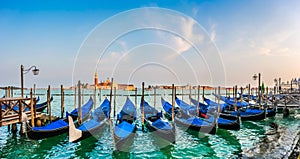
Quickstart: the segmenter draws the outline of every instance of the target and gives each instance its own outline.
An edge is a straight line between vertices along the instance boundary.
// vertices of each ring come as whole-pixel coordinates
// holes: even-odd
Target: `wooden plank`
[[[30,100],[30,98],[14,97],[12,98],[0,98],[1,103],[2,102],[7,101],[12,101],[25,100]]]
[[[2,126],[4,126],[12,124],[19,123],[19,117],[17,116],[12,118],[2,120]],[[42,116],[41,112],[40,114],[39,112],[37,115],[38,118]],[[26,115],[29,117],[31,117],[31,115],[29,114]]]

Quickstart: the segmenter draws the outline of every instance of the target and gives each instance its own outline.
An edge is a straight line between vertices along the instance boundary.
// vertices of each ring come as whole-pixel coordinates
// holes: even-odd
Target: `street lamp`
[[[23,83],[23,75],[26,74],[31,70],[32,70],[33,74],[34,75],[38,75],[39,73],[39,69],[36,68],[36,66],[31,66],[30,68],[26,69],[25,70],[23,65],[21,65],[21,97],[23,98],[24,94],[24,90],[23,86],[24,88]]]
[[[259,102],[259,106],[261,106],[261,84],[260,83],[261,79],[261,75],[259,72],[258,76],[255,74],[253,76],[253,80],[256,80],[258,78],[258,88]]]

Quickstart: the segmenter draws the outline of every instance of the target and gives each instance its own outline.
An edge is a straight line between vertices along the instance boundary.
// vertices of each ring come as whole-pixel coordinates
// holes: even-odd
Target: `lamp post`
[[[36,68],[36,66],[31,66],[30,68],[26,69],[25,70],[23,65],[21,65],[21,97],[23,98],[24,94],[24,90],[23,86],[24,88],[23,82],[24,78],[23,75],[27,73],[31,70],[32,70],[33,74],[34,75],[38,75],[39,73],[39,69]]]
[[[260,85],[261,79],[261,75],[259,72],[258,76],[255,74],[254,73],[253,78],[255,81],[258,77],[258,89],[259,101],[259,106],[261,106],[261,83]]]

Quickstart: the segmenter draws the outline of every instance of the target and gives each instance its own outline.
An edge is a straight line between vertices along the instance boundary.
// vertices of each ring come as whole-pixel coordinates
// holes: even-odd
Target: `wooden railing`
[[[34,125],[34,121],[36,117],[36,98],[31,96],[31,98],[0,98],[0,126],[21,122],[22,122],[22,115],[24,112],[27,116],[31,116],[31,124]],[[26,103],[26,101],[29,101],[29,104]]]

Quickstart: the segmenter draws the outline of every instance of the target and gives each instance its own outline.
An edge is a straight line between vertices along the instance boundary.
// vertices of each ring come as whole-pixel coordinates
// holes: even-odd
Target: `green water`
[[[109,125],[107,125],[104,131],[96,138],[92,137],[77,143],[69,143],[67,134],[37,141],[28,139],[19,135],[14,135],[8,132],[6,127],[0,127],[0,158],[193,158],[197,157],[202,158],[236,158],[240,155],[242,155],[261,141],[269,127],[270,122],[275,122],[292,130],[297,129],[300,124],[300,122],[291,118],[283,119],[281,114],[277,114],[275,118],[270,118],[257,122],[243,122],[240,131],[230,131],[219,129],[216,135],[209,135],[192,131],[186,131],[182,128],[176,125],[176,144],[166,146],[160,149],[155,139],[150,132],[143,132],[138,130],[135,135],[134,142],[131,148],[130,152],[119,152],[114,150],[114,144]],[[119,91],[116,93],[124,96],[117,96],[116,102],[117,108],[116,112],[119,112],[128,94],[133,96],[134,92]],[[53,114],[60,115],[60,97],[55,95],[52,104]],[[74,96],[65,96],[65,110],[70,111],[74,108]],[[169,101],[172,101],[169,95],[170,91],[158,90],[156,94],[160,94]],[[37,93],[40,94],[41,102],[46,101],[45,90],[38,90]],[[146,96],[145,98],[152,106],[154,102],[153,96]],[[162,110],[160,102],[160,95],[156,100],[156,105],[157,109]],[[104,99],[105,94],[109,94],[109,91],[103,91],[101,99]],[[290,145],[292,143],[283,143],[283,148]],[[136,97],[130,96],[131,100],[134,102]],[[55,90],[52,94],[59,94],[59,91]],[[85,93],[93,94],[93,91],[86,91]],[[188,97],[184,96],[183,100],[188,101]],[[84,101],[88,100],[89,96],[85,96]],[[71,91],[66,90],[65,94],[71,93]],[[98,96],[97,105],[100,104]],[[5,94],[1,90],[0,95]],[[18,92],[15,92],[15,96],[18,96]],[[137,101],[141,101],[139,96]],[[188,93],[187,89],[184,93]]]

